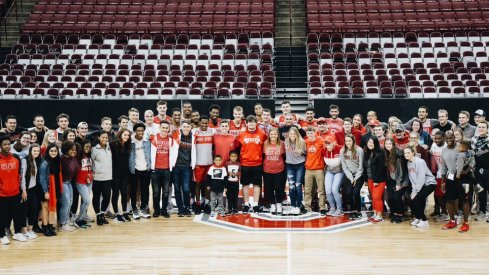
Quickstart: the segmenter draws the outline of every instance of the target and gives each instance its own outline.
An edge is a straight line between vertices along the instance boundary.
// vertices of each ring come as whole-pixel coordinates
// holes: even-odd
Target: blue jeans
[[[325,188],[327,199],[330,205],[331,209],[343,210],[342,209],[342,199],[341,195],[339,191],[341,187],[343,180],[344,173],[342,172],[335,173],[328,171],[327,170],[325,177]]]
[[[72,185],[70,181],[68,181],[63,183],[63,189],[60,208],[59,215],[59,221],[61,225],[64,225],[68,223],[69,214],[71,206],[73,202],[73,192]]]
[[[287,179],[289,186],[289,193],[292,207],[301,207],[302,205],[303,196],[302,189],[302,185],[304,180],[305,170],[304,163],[300,163],[298,164],[286,164],[287,175]]]
[[[80,210],[79,215],[77,220],[84,220],[87,211],[91,200],[90,199],[90,194],[92,187],[92,183],[87,184],[83,184],[77,183],[76,185],[78,192],[80,195],[82,200],[80,206]]]
[[[191,166],[175,166],[172,171],[172,173],[174,188],[175,199],[177,204],[178,210],[180,212],[190,208],[190,186]]]
[[[167,211],[169,191],[169,187],[170,183],[171,173],[169,169],[158,169],[151,172],[152,185],[153,197],[153,207],[155,212],[159,213],[161,208],[163,211]],[[160,204],[162,205],[160,209]]]

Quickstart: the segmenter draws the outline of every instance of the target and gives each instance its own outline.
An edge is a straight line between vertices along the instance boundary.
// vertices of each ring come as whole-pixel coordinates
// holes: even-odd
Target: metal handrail
[[[7,22],[10,16],[14,11],[15,13],[15,18],[17,23],[18,19],[18,14],[17,1],[19,0],[13,0],[4,17],[3,16],[3,21],[5,36],[5,41],[7,41]],[[23,2],[24,1],[20,0],[21,9],[23,6]],[[0,48],[1,46],[1,36],[0,38]]]

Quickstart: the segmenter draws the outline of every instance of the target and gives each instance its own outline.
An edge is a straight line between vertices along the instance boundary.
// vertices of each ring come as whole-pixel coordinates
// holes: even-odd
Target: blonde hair
[[[54,133],[55,138],[57,141],[57,132],[54,130],[47,130],[45,134],[43,139],[42,144],[41,146],[46,147],[50,144],[49,143],[48,139],[50,134],[53,133]]]
[[[288,132],[288,134],[289,134],[285,140],[285,145],[288,146],[294,146],[294,149],[295,153],[300,154],[307,152],[306,151],[306,145],[304,140],[296,127],[291,127]],[[293,132],[295,133],[297,138],[293,142],[289,137],[291,132]]]

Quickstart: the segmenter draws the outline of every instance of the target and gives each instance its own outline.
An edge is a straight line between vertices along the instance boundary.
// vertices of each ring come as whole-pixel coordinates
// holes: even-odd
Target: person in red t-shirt
[[[342,146],[344,145],[345,141],[345,136],[349,134],[352,134],[355,138],[355,144],[360,145],[362,135],[361,132],[353,128],[353,123],[352,119],[347,117],[343,121],[343,131],[336,132],[335,135],[337,141],[337,145]]]
[[[277,128],[272,128],[269,133],[267,141],[265,141],[263,148],[264,157],[263,166],[263,171],[264,187],[268,192],[268,199],[270,203],[270,213],[280,215],[282,214],[282,201],[284,197],[285,183],[285,145],[279,138],[279,133]]]
[[[313,118],[315,117],[315,113],[314,108],[310,107],[306,108],[305,119],[300,119],[299,121],[299,125],[304,129],[310,126],[316,128],[317,126],[317,119]]]
[[[220,133],[214,135],[213,140],[213,155],[220,155],[222,158],[224,164],[229,160],[229,156],[230,152],[236,149],[236,137],[230,133],[230,124],[229,120],[225,119],[221,121],[219,129],[220,129]]]
[[[252,184],[254,188],[253,197],[254,201],[253,212],[259,212],[258,202],[261,194],[262,176],[263,168],[262,170],[263,148],[263,144],[266,139],[266,134],[257,128],[257,118],[251,115],[246,118],[246,124],[247,128],[245,132],[240,133],[237,139],[238,145],[240,147],[240,151],[242,170],[241,182],[242,186],[244,203],[243,208],[243,213],[248,213],[250,208],[249,199],[249,185]]]
[[[336,105],[330,105],[329,109],[329,113],[331,117],[332,118],[326,118],[326,122],[328,125],[329,130],[334,134],[342,130],[343,122],[343,121],[339,116],[340,111],[338,106]]]
[[[290,101],[286,100],[284,101],[282,101],[281,106],[282,115],[279,116],[275,118],[275,122],[279,124],[279,126],[281,126],[285,124],[285,117],[287,114],[291,114],[291,106]],[[294,119],[294,123],[292,124],[295,124],[301,119],[300,116],[296,115],[297,114],[292,114],[292,115]]]
[[[219,105],[215,104],[212,104],[209,108],[209,120],[208,127],[211,128],[219,128],[219,123],[221,122],[220,113],[221,109]]]
[[[323,158],[325,154],[325,142],[321,137],[317,137],[313,127],[308,127],[306,131],[307,136],[306,143],[306,159],[305,166],[306,170],[305,175],[305,183],[304,206],[308,212],[312,211],[312,205],[313,189],[316,185],[319,196],[319,206],[321,215],[325,216],[326,212],[325,206],[326,202],[325,197],[325,190],[324,181],[325,177],[324,170],[325,164]]]
[[[238,136],[240,132],[244,131],[246,129],[244,117],[243,119],[243,108],[240,106],[235,106],[233,109],[233,115],[234,119],[230,121],[229,126],[229,131],[232,135],[237,136]],[[222,155],[221,155],[221,156],[225,157]]]

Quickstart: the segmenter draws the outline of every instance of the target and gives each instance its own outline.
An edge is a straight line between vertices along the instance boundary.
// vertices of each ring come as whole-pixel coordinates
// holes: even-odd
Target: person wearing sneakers
[[[475,153],[475,177],[478,184],[482,187],[482,191],[478,193],[479,205],[479,211],[477,217],[478,220],[482,220],[485,219],[489,222],[487,211],[487,194],[489,187],[489,134],[488,136],[489,123],[484,120],[479,122],[477,126],[478,132],[478,136],[475,136],[471,139],[472,147]]]
[[[212,215],[218,214],[225,217],[224,206],[224,200],[223,196],[227,174],[227,170],[225,166],[223,166],[222,159],[221,155],[214,155],[214,164],[209,167],[206,177],[206,184],[207,188],[210,192],[210,199],[211,211]]]
[[[112,180],[111,184],[112,190],[112,207],[116,215],[114,221],[119,222],[126,222],[131,221],[127,208],[127,203],[128,201],[127,194],[129,183],[129,157],[131,150],[131,132],[127,129],[121,128],[117,135],[116,139],[109,144],[112,154]],[[122,205],[122,212],[119,211],[119,196],[120,194]],[[139,124],[137,123],[133,125]]]
[[[92,148],[90,141],[86,140],[83,140],[80,145],[80,151],[78,154],[78,161],[80,166],[80,170],[77,175],[76,180],[76,186],[73,187],[77,189],[81,197],[80,214],[74,222],[74,226],[80,228],[87,228],[91,227],[86,222],[87,211],[90,204],[90,193],[92,189],[93,179],[93,162],[91,158],[91,154]]]
[[[313,188],[316,186],[319,197],[319,202],[320,214],[323,216],[327,215],[325,207],[326,203],[325,198],[324,181],[325,177],[324,172],[325,165],[324,161],[325,151],[325,144],[322,138],[316,136],[315,128],[309,126],[306,130],[307,137],[306,142],[305,180],[304,195],[304,206],[308,213],[312,211]]]
[[[446,146],[445,139],[445,134],[442,130],[436,131],[436,128],[432,130],[435,132],[433,140],[434,140],[430,150],[430,167],[433,174],[436,174],[436,178],[437,186],[434,192],[434,199],[435,203],[434,208],[434,212],[430,215],[438,222],[444,221],[448,221],[449,219],[447,210],[445,192],[441,189],[442,183],[442,176],[438,173],[441,160],[441,153]]]
[[[352,212],[349,219],[352,220],[357,220],[362,218],[361,209],[361,200],[360,191],[365,181],[363,175],[364,151],[359,146],[355,144],[355,137],[351,134],[347,134],[345,137],[345,145],[340,152],[340,158],[343,171],[345,175],[343,185],[345,196],[345,201],[349,205]]]
[[[364,163],[364,175],[368,182],[370,193],[372,197],[372,202],[374,213],[369,219],[370,222],[375,223],[384,221],[382,215],[384,207],[383,196],[386,184],[386,178],[385,155],[376,137],[370,137],[366,143]]]
[[[270,214],[282,215],[283,211],[282,206],[282,201],[284,197],[285,183],[285,164],[284,160],[285,154],[285,147],[284,142],[281,141],[279,137],[279,132],[277,128],[272,128],[269,133],[268,137],[263,146],[263,152],[264,156],[263,165],[263,176],[264,188],[269,191],[267,193],[270,204]]]
[[[73,201],[73,186],[72,182],[75,178],[80,169],[80,166],[77,159],[78,151],[79,151],[78,147],[79,145],[69,141],[65,141],[62,145],[61,151],[65,154],[61,157],[61,162],[63,181],[63,189],[61,202],[59,211],[59,215],[58,219],[60,226],[59,231],[71,232],[75,229],[69,224],[69,215],[70,211]]]
[[[288,136],[285,141],[286,159],[287,179],[289,186],[289,193],[292,209],[289,213],[293,215],[299,215],[301,211],[303,195],[302,192],[302,186],[304,182],[304,177],[305,169],[304,165],[306,158],[306,144],[304,140],[297,129],[293,127],[289,131]]]
[[[148,210],[149,208],[149,192],[151,164],[151,145],[149,141],[144,138],[146,126],[142,123],[136,123],[133,128],[134,130],[134,138],[130,139],[132,143],[129,158],[129,169],[131,180],[130,182],[131,186],[130,190],[131,206],[133,210],[133,217],[136,221],[142,217],[146,219],[151,218]],[[137,207],[138,192],[140,192],[141,204],[139,210]]]
[[[341,147],[337,145],[335,141],[329,137],[325,139],[325,145],[326,149],[324,159],[326,165],[325,182],[325,190],[328,201],[330,205],[329,211],[327,215],[336,217],[343,216],[343,205],[342,198],[340,193],[340,189],[342,184],[344,175],[343,170],[341,164],[340,153]]]
[[[11,147],[11,143],[8,135],[2,135],[0,138],[0,240],[3,245],[6,245],[10,243],[9,239],[6,235],[5,229],[10,227],[12,220],[14,221],[15,234],[13,235],[13,239],[19,241],[27,241],[25,235],[21,233],[21,226],[26,223],[22,219],[20,203],[25,199],[21,197],[20,188],[21,190],[21,164],[19,158],[10,153]]]
[[[25,201],[21,204],[22,210],[22,222],[25,223],[22,229],[27,239],[34,239],[38,237],[33,230],[33,227],[38,224],[39,208],[38,191],[40,186],[37,183],[38,168],[40,165],[41,160],[40,153],[40,146],[37,144],[32,144],[29,149],[28,155],[23,159],[21,160],[22,174],[21,182],[22,198]]]
[[[427,166],[425,161],[416,156],[416,150],[411,146],[409,146],[404,149],[404,156],[408,162],[407,166],[409,178],[412,187],[412,191],[410,196],[411,200],[411,208],[415,218],[411,223],[412,226],[416,226],[418,228],[425,228],[429,226],[429,223],[424,212],[425,210],[427,198],[436,188],[436,182],[435,178]]]
[[[92,153],[93,167],[94,179],[92,188],[93,192],[92,202],[94,210],[97,216],[97,225],[102,225],[110,223],[106,219],[103,211],[108,208],[110,202],[111,192],[112,170],[112,153],[109,144],[109,132],[102,130],[99,135],[98,140],[98,144],[93,148]],[[102,196],[102,201],[99,200]]]
[[[43,234],[48,237],[58,235],[55,233],[54,226],[56,217],[58,200],[60,200],[63,186],[63,182],[61,170],[60,152],[57,146],[53,143],[47,146],[46,151],[46,155],[41,164],[39,170],[39,182],[42,187],[43,195],[41,198],[41,210]]]
[[[241,176],[241,181],[243,193],[243,199],[244,203],[243,208],[243,213],[248,213],[250,208],[249,197],[249,184],[253,185],[253,212],[259,212],[259,208],[258,204],[261,193],[262,179],[263,169],[262,165],[263,161],[263,145],[267,137],[265,133],[257,127],[257,121],[256,117],[249,115],[246,119],[246,131],[240,133],[240,134],[237,138],[237,145],[240,149],[241,167],[242,171]]]
[[[239,187],[239,183],[241,175],[241,165],[238,160],[238,151],[231,151],[229,155],[229,160],[225,164],[227,171],[228,177],[226,183],[226,188],[227,192],[226,193],[228,209],[228,214],[233,215],[238,213],[238,203]]]
[[[444,189],[446,194],[447,204],[450,219],[448,223],[443,226],[442,229],[447,230],[452,229],[457,227],[457,222],[455,218],[455,214],[459,207],[459,200],[464,201],[465,195],[465,191],[460,180],[456,179],[456,163],[457,157],[460,152],[456,149],[455,137],[452,131],[448,131],[445,135],[445,139],[447,147],[442,150],[439,169],[439,174],[443,177],[442,190]],[[469,230],[469,223],[464,223],[459,230],[461,232],[465,232]]]

